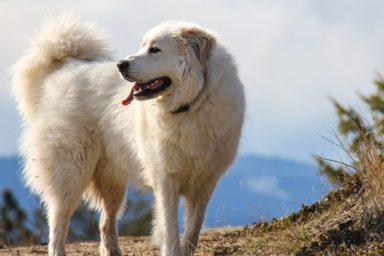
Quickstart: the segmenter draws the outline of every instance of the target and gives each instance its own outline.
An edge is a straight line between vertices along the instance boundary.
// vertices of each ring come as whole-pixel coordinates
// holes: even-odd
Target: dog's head
[[[205,70],[207,65],[212,48],[215,46],[215,39],[212,34],[193,24],[178,22],[168,22],[160,25],[149,31],[144,37],[139,51],[135,54],[127,57],[118,63],[118,67],[123,77],[127,80],[135,83],[131,92],[131,99],[144,100],[155,98],[165,103],[166,107],[170,110],[192,102],[197,96],[203,87],[204,83]]]

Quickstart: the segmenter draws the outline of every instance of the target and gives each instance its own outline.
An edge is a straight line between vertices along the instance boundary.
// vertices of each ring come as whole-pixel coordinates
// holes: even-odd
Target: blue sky
[[[117,59],[137,51],[142,35],[148,30],[162,21],[176,19],[196,22],[217,32],[235,57],[246,90],[247,102],[246,122],[240,149],[240,154],[250,154],[273,155],[303,161],[311,161],[311,154],[337,157],[336,149],[319,135],[331,136],[327,129],[335,129],[337,121],[336,114],[327,96],[333,96],[347,105],[353,105],[364,111],[355,92],[370,93],[374,88],[372,81],[376,78],[376,73],[384,70],[384,34],[381,29],[384,24],[384,1],[325,0],[319,1],[301,0],[293,1],[239,1],[217,0],[205,1],[201,0],[189,1],[178,0],[156,1],[143,0],[139,1],[110,0],[84,1],[73,0],[59,1],[37,0],[33,1],[1,0],[0,5],[0,26],[1,38],[0,57],[0,155],[11,155],[17,153],[17,139],[20,133],[20,123],[14,103],[9,94],[10,75],[9,70],[26,49],[29,38],[37,32],[42,18],[47,15],[54,15],[64,12],[76,12],[88,20],[95,21],[109,33],[111,42],[115,46]]]

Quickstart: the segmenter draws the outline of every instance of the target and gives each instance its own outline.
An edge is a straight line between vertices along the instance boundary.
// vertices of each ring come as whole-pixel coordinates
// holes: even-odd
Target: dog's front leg
[[[216,185],[216,180],[207,184],[205,182],[203,186],[198,186],[184,194],[185,198],[185,226],[184,235],[181,242],[182,254],[184,256],[188,256],[193,255],[198,245],[198,241],[200,232],[204,219],[206,208]]]
[[[155,208],[154,231],[154,239],[160,247],[161,253],[162,256],[181,256],[179,235],[178,218],[179,188],[175,187],[174,183],[170,182],[164,178],[160,181],[159,181],[154,190],[155,200]]]

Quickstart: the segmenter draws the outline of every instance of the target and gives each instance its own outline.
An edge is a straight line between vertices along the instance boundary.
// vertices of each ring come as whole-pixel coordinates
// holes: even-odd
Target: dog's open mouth
[[[164,90],[170,86],[172,81],[169,77],[160,77],[162,78],[157,78],[144,83],[139,82],[135,82],[135,83],[126,99],[122,101],[122,105],[127,105],[131,103],[133,99],[144,100],[154,98],[160,92]]]

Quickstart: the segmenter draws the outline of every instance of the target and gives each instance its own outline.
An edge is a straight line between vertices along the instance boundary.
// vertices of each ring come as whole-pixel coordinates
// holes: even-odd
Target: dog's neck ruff
[[[177,109],[173,111],[171,111],[172,114],[176,114],[185,112],[189,111],[190,107],[190,105],[188,104],[184,105],[181,106]]]
[[[205,82],[207,78],[206,76],[207,76],[206,70],[204,70],[204,81],[202,89],[200,91],[197,96],[193,99],[191,103],[188,103],[180,106],[180,107],[173,111],[170,111],[170,113],[174,114],[185,113],[183,112],[188,112],[190,109],[191,104],[197,101],[197,100],[201,95],[203,90],[204,91],[206,88],[206,82]]]

